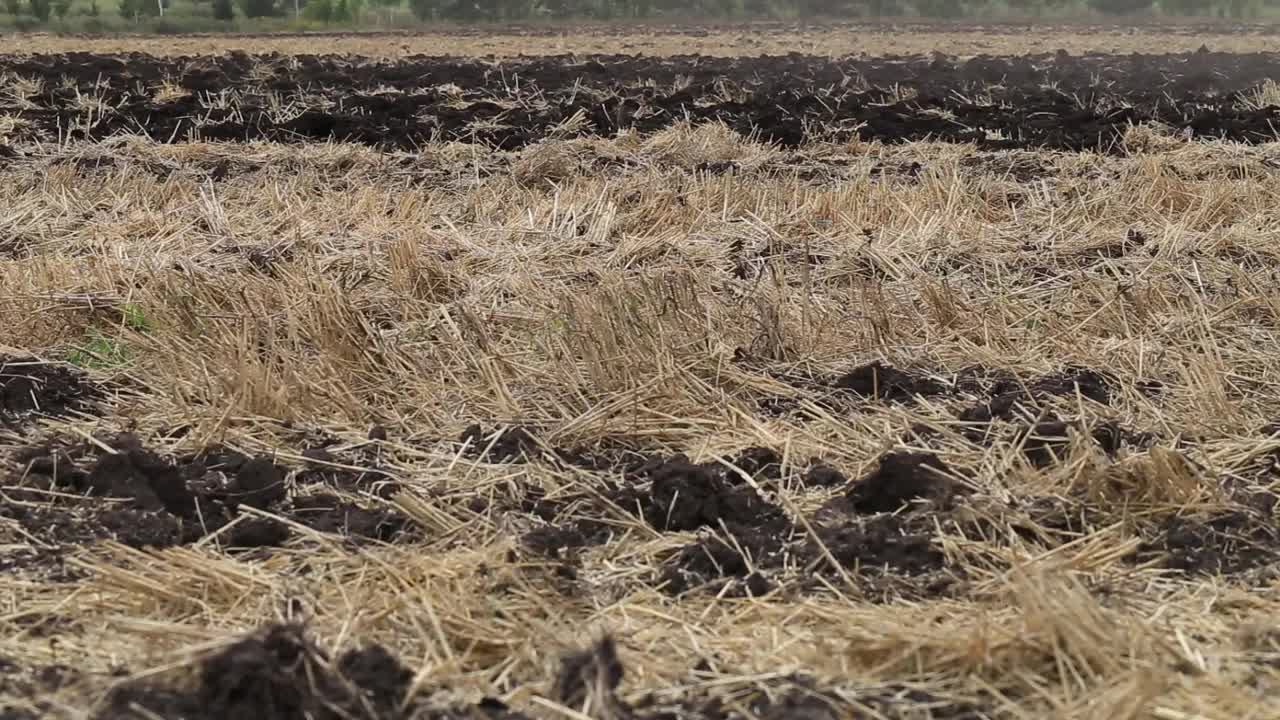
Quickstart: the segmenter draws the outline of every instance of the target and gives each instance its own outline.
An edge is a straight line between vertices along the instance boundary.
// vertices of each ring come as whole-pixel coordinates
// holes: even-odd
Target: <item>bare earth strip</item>
[[[0,163],[0,718],[131,718],[1059,718],[1273,718],[1280,693],[1278,407],[1280,145],[1257,138],[1244,145],[1154,124],[1128,127],[1106,153],[980,147],[981,143],[835,141],[816,131],[789,145],[761,143],[718,123],[672,122],[648,133],[582,134],[579,118],[511,151],[439,137],[409,151],[353,142],[205,142],[128,133],[61,142],[25,119],[60,93],[8,76]],[[84,100],[85,128],[109,109]],[[1269,112],[1265,86],[1250,112]]]

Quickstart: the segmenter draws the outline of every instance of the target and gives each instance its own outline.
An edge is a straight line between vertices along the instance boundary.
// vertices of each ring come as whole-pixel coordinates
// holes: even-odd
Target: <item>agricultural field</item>
[[[778,27],[360,36],[6,39],[0,77],[0,719],[112,719],[744,720],[1121,718],[1254,720],[1280,717],[1280,143],[1280,61],[1264,28],[879,28]]]

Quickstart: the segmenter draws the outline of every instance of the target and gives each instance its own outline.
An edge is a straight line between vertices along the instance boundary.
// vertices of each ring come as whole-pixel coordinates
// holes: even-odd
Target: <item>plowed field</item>
[[[334,56],[252,56],[242,53],[197,59],[75,54],[0,57],[0,74],[12,78],[16,141],[49,138],[99,140],[120,134],[143,134],[156,141],[316,142],[332,139],[408,151],[434,141],[466,141],[501,150],[516,150],[548,138],[611,137],[622,131],[651,133],[681,122],[716,122],[765,143],[794,148],[812,142],[880,141],[886,143],[928,140],[972,143],[981,149],[1025,148],[1114,151],[1125,130],[1134,124],[1161,123],[1200,137],[1255,143],[1273,140],[1278,109],[1258,94],[1260,85],[1280,73],[1280,54],[1227,54],[1204,51],[1177,55],[975,57],[963,60],[941,56],[825,60],[801,55],[757,58],[558,56],[491,62],[421,57],[371,61]]]
[[[51,54],[14,49],[0,69],[0,718],[550,719],[1280,718],[1280,390],[1280,146],[1275,142],[1280,54],[1197,51],[1174,54],[640,56],[538,54],[522,58],[248,54]]]

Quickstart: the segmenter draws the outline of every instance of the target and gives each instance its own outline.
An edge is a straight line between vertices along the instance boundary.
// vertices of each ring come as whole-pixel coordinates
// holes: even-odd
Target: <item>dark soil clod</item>
[[[322,466],[337,462],[337,458],[327,449],[323,447],[309,447],[302,450],[301,454],[303,458],[310,461],[309,466]]]
[[[1023,454],[1032,465],[1043,468],[1050,466],[1064,458],[1070,446],[1072,432],[1076,432],[1092,440],[1095,445],[1109,455],[1113,455],[1127,443],[1140,446],[1149,444],[1151,437],[1145,434],[1133,433],[1110,421],[1099,423],[1089,428],[1079,423],[1069,423],[1050,418],[1031,426],[1024,427],[1016,431],[1014,440],[1022,446]]]
[[[563,560],[571,558],[576,549],[604,543],[618,531],[618,527],[606,519],[610,511],[600,506],[597,497],[604,496],[613,507],[635,513],[653,529],[670,532],[687,532],[708,528],[714,531],[728,530],[733,533],[789,532],[790,523],[780,508],[765,499],[745,481],[737,470],[750,474],[754,479],[769,482],[781,477],[781,458],[774,451],[763,448],[749,448],[725,462],[692,463],[685,455],[658,456],[631,463],[622,474],[622,482],[604,481],[598,492],[551,500],[545,499],[537,488],[528,488],[521,509],[552,524],[525,533],[520,540],[524,547],[541,556]],[[570,506],[578,507],[577,518],[566,522],[559,516]],[[594,508],[595,517],[580,517],[583,508]],[[616,470],[619,466],[605,463]]]
[[[250,518],[242,521],[232,528],[228,545],[233,548],[248,549],[266,547],[278,547],[288,540],[292,534],[288,525],[277,520],[269,518]]]
[[[350,539],[388,541],[405,537],[408,519],[391,509],[370,510],[324,492],[289,500],[286,484],[287,470],[266,457],[251,458],[225,448],[211,447],[183,457],[167,458],[145,448],[138,437],[124,433],[104,443],[65,447],[33,447],[16,452],[16,458],[25,463],[16,493],[45,498],[39,491],[53,489],[82,497],[63,497],[46,507],[36,509],[14,504],[0,505],[0,515],[16,520],[26,531],[59,545],[78,546],[109,538],[132,547],[166,547],[196,541],[227,526],[242,507],[275,513],[319,532],[346,534]],[[275,519],[243,517],[221,541],[229,547],[242,549],[279,546],[290,538],[289,526]]]
[[[859,582],[891,586],[896,583],[921,595],[946,593],[956,578],[946,572],[946,558],[934,540],[937,511],[895,513],[919,498],[933,499],[945,507],[956,493],[945,464],[932,455],[921,453],[892,453],[883,457],[879,468],[817,517],[816,539],[797,529],[785,516],[758,525],[731,525],[728,536],[717,534],[687,545],[665,561],[658,580],[665,593],[678,594],[700,591],[727,597],[758,597],[775,589],[774,576],[802,567],[816,568],[819,575],[830,580],[838,576],[831,560],[847,570],[854,570]],[[803,583],[818,583],[817,576],[803,576]],[[931,576],[917,583],[912,578]]]
[[[1070,443],[1069,424],[1059,421],[1049,421],[1036,424],[1020,433],[1023,453],[1032,464],[1038,467],[1046,467],[1062,459]]]
[[[25,465],[23,475],[28,476],[47,477],[52,484],[68,488],[81,489],[89,489],[88,473],[77,465],[75,460],[67,452],[46,447],[31,447],[21,449],[14,454],[14,461]]]
[[[1077,394],[1099,404],[1110,404],[1116,382],[1109,374],[1087,368],[1069,367],[1059,371],[1045,375],[1024,385],[1013,377],[996,374],[996,381],[986,389],[988,400],[960,411],[957,416],[959,420],[970,423],[988,423],[996,419],[1014,420],[1020,408],[1036,409],[1050,397],[1073,397]],[[972,390],[980,383],[972,373],[962,382],[962,387]]]
[[[340,456],[326,447],[308,447],[301,453],[306,462],[305,468],[295,475],[294,482],[297,487],[307,487],[322,485],[335,489],[362,492],[370,492],[384,499],[389,499],[401,490],[401,486],[389,470],[384,468],[376,447]]]
[[[793,531],[787,528],[759,531],[741,529],[733,534],[732,543],[715,536],[687,545],[666,562],[658,580],[664,592],[677,595],[704,588],[711,594],[733,597],[760,597],[773,590],[773,584],[764,573],[770,570],[779,568],[784,561],[783,550],[792,540]],[[726,583],[735,585],[728,592],[724,592]]]
[[[1144,543],[1139,549],[1138,559],[1158,559],[1163,567],[1191,575],[1235,575],[1280,561],[1280,530],[1271,520],[1251,511],[1240,510],[1209,519],[1179,516],[1171,518],[1163,524],[1156,539]]]
[[[286,497],[285,480],[286,470],[265,458],[256,458],[240,466],[236,473],[229,497],[233,502],[264,510],[281,501]]]
[[[162,509],[176,516],[190,518],[196,511],[196,498],[186,485],[185,479],[177,466],[166,462],[153,453],[139,449],[130,449],[113,454],[105,454],[96,462],[88,476],[89,489],[95,494],[110,497],[131,499],[139,509],[150,510]]]
[[[1040,395],[1072,396],[1077,394],[1094,402],[1105,405],[1110,404],[1112,397],[1113,387],[1117,384],[1115,378],[1106,373],[1086,368],[1069,367],[1058,372],[1047,375],[1032,383],[1029,389],[1033,396]]]
[[[553,525],[533,530],[521,536],[521,544],[526,548],[544,557],[565,560],[569,553],[579,548],[597,544],[605,539],[595,537],[576,524],[561,526]]]
[[[755,490],[749,487],[735,487],[726,480],[718,466],[693,464],[681,459],[673,459],[652,471],[652,483],[648,505],[645,509],[645,520],[655,528],[668,531],[687,531],[705,527],[718,527],[722,521],[728,525],[757,524],[782,517],[781,510],[759,497]]]
[[[393,716],[410,687],[415,674],[384,647],[377,644],[349,651],[340,656],[336,665],[338,674],[358,689],[361,702],[380,716]]]
[[[886,514],[875,518],[861,519],[826,527],[819,531],[823,544],[834,559],[846,568],[871,569],[887,568],[910,576],[943,570],[946,557],[933,541],[932,521],[927,517],[907,517]],[[805,556],[826,562],[826,554],[811,541],[805,550]]]
[[[519,427],[506,428],[495,435],[485,432],[478,423],[465,428],[458,441],[467,446],[468,452],[472,457],[479,457],[490,462],[499,462],[525,461],[541,457],[543,453],[537,441],[527,428]]]
[[[774,450],[762,447],[752,447],[743,450],[729,461],[736,467],[756,479],[776,480],[782,476],[782,457]],[[736,473],[731,473],[730,481],[736,480]]]
[[[855,512],[864,513],[895,512],[915,500],[928,499],[945,505],[955,493],[955,483],[949,476],[951,471],[941,459],[931,453],[907,452],[893,452],[883,456],[875,470],[857,482],[847,495],[849,507]]]
[[[919,396],[935,395],[944,392],[947,387],[933,379],[916,375],[875,361],[858,368],[836,379],[833,384],[838,389],[847,391],[864,398],[892,401],[906,401]]]
[[[94,402],[103,398],[102,389],[90,382],[82,372],[66,366],[44,362],[31,358],[0,356],[0,424],[6,424],[28,416],[41,415],[49,417],[57,417],[88,410]]]
[[[409,527],[406,518],[390,510],[372,510],[360,507],[331,494],[317,494],[297,498],[293,501],[290,514],[300,523],[319,532],[339,534],[388,542],[395,539]]]
[[[104,709],[95,716],[97,720],[140,720],[157,717],[208,720],[227,718],[259,718],[263,720],[378,720],[419,717],[426,698],[409,697],[414,673],[380,645],[348,651],[331,663],[326,653],[316,645],[299,625],[272,625],[251,634],[201,662],[196,687],[186,688],[143,681],[124,685],[111,692]]]

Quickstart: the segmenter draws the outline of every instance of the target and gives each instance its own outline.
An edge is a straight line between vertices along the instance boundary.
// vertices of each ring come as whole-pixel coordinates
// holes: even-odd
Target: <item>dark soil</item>
[[[820,576],[830,581],[841,576],[831,561],[850,571],[869,589],[888,588],[881,580],[894,575],[904,591],[915,584],[926,596],[943,592],[950,586],[944,556],[934,542],[937,518],[948,508],[957,491],[944,462],[926,453],[894,452],[882,457],[876,469],[821,510],[809,523],[817,537],[812,536],[777,509],[762,513],[730,516],[712,535],[685,546],[667,561],[658,580],[665,591],[679,594],[701,589],[730,596],[761,596],[774,590],[779,576],[799,572],[806,586],[818,585]],[[933,502],[909,511],[910,503],[922,498]],[[934,577],[917,582],[911,578],[930,574]]]
[[[314,530],[326,533],[334,533],[356,538],[365,538],[387,541],[396,539],[410,528],[409,519],[392,510],[373,510],[360,507],[331,494],[316,494],[299,497],[292,502],[289,513],[291,518]]]
[[[243,507],[267,511],[319,532],[340,534],[353,540],[393,540],[410,531],[407,518],[389,509],[370,509],[325,492],[290,497],[287,484],[288,469],[265,457],[250,457],[218,447],[175,458],[162,456],[144,447],[136,436],[124,434],[106,440],[111,453],[94,444],[31,447],[17,453],[18,475],[5,482],[7,490],[0,503],[0,516],[14,520],[47,546],[5,557],[0,565],[12,567],[50,567],[69,550],[106,538],[133,547],[164,547],[193,542],[229,525]],[[274,547],[287,542],[293,533],[288,525],[270,518],[242,518],[219,539],[230,548]]]
[[[469,455],[491,462],[524,461],[544,456],[543,450],[529,430],[520,426],[505,428],[495,432],[486,433],[480,425],[474,423],[463,431],[458,441],[466,447]]]
[[[707,527],[750,525],[757,526],[776,524],[784,517],[779,508],[763,500],[755,490],[748,486],[734,486],[720,464],[694,464],[678,457],[652,469],[648,502],[644,509],[644,517],[653,528],[666,531],[687,531]]]
[[[1174,516],[1159,526],[1157,536],[1140,547],[1137,558],[1142,561],[1156,559],[1162,567],[1191,575],[1236,575],[1280,562],[1280,529],[1270,515],[1264,515],[1251,509],[1241,509],[1212,517]]]
[[[1153,439],[1151,433],[1137,433],[1129,430],[1112,421],[1102,421],[1094,423],[1060,421],[1050,413],[1043,421],[1030,425],[1017,426],[1011,440],[1022,447],[1023,454],[1031,464],[1037,467],[1047,467],[1065,458],[1070,445],[1072,434],[1083,436],[1109,456],[1113,456],[1124,446],[1139,448],[1149,446]]]
[[[1068,367],[1024,383],[1005,372],[980,369],[963,372],[962,386],[986,396],[988,400],[962,410],[958,416],[961,421],[980,423],[989,422],[994,419],[1014,420],[1020,411],[1029,411],[1033,414],[1042,408],[1042,404],[1052,397],[1074,397],[1077,393],[1085,399],[1104,405],[1111,404],[1116,382],[1109,374],[1088,368]]]
[[[239,549],[248,549],[266,547],[276,547],[284,544],[292,534],[292,530],[285,523],[269,518],[249,518],[238,523],[231,531],[227,543],[230,548]]]
[[[68,366],[44,362],[31,358],[0,356],[0,426],[10,425],[22,419],[38,416],[57,417],[89,410],[104,394],[101,388],[88,381],[83,373]]]
[[[520,539],[522,545],[537,554],[552,559],[571,560],[579,549],[602,544],[608,541],[611,534],[608,527],[600,523],[593,523],[586,521],[568,521],[561,525],[550,525],[527,532]]]
[[[823,544],[837,562],[845,568],[874,570],[889,569],[911,576],[942,570],[945,564],[945,557],[933,539],[935,532],[932,517],[927,513],[913,514],[884,514],[869,518],[852,519],[824,527],[818,533]],[[816,543],[810,542],[804,554],[812,559],[826,561],[826,555]]]
[[[527,720],[498,699],[486,696],[471,706],[443,699],[450,689],[414,685],[415,671],[382,645],[371,644],[332,657],[310,638],[304,626],[266,625],[198,662],[190,681],[160,677],[120,684],[107,695],[94,720],[149,720],[156,717],[195,720],[249,717],[267,720],[389,720],[416,718],[431,720]],[[622,651],[612,637],[606,635],[584,648],[563,653],[555,675],[531,688],[538,695],[576,709],[588,705],[594,717],[625,717],[640,720],[728,720],[748,715],[763,720],[833,720],[860,715],[852,701],[888,717],[915,717],[915,712],[952,720],[977,720],[992,710],[973,700],[952,700],[905,686],[879,685],[874,688],[845,688],[845,693],[823,688],[812,678],[799,673],[721,694],[706,684],[705,662],[691,671],[682,691],[643,695],[628,703],[619,696],[628,675]]]
[[[1023,381],[1010,371],[998,368],[970,367],[954,372],[930,372],[924,369],[902,369],[877,360],[840,375],[825,378],[788,371],[771,371],[767,365],[743,352],[735,355],[735,363],[747,370],[762,373],[811,394],[810,401],[836,415],[859,411],[866,402],[891,403],[911,403],[921,399],[938,400],[965,398],[955,411],[956,418],[967,425],[965,435],[976,442],[985,443],[992,439],[992,421],[1029,421],[1044,417],[1055,398],[1069,402],[1078,396],[1092,403],[1111,406],[1119,389],[1119,381],[1108,372],[1070,365],[1038,377]],[[794,415],[802,412],[800,403],[795,399],[773,397],[759,401],[760,411],[769,416]],[[1159,393],[1159,382],[1146,381],[1135,388],[1147,396]]]
[[[554,448],[538,441],[536,430],[521,425],[486,431],[480,424],[472,424],[462,431],[457,441],[467,456],[487,462],[498,463],[544,462],[563,467],[617,475],[635,479],[654,477],[681,465],[691,466],[683,455],[672,456],[638,442],[629,442],[625,439],[609,439],[592,447]],[[779,479],[782,473],[782,458],[775,450],[762,447],[748,447],[726,459],[725,463],[711,463],[697,466],[735,486],[743,481],[734,468],[766,484]]]
[[[911,141],[926,139],[974,143],[981,149],[1047,148],[1124,151],[1117,140],[1129,125],[1153,120],[1203,136],[1250,142],[1270,142],[1280,109],[1243,110],[1237,101],[1243,92],[1280,73],[1280,55],[1200,52],[1168,55],[1037,55],[967,59],[923,56],[831,59],[799,55],[755,58],[568,56],[504,60],[499,71],[482,61],[419,56],[376,61],[334,56],[254,56],[236,52],[218,57],[160,59],[137,53],[118,55],[68,54],[0,57],[0,72],[42,81],[43,91],[27,99],[37,106],[20,114],[31,126],[18,140],[54,140],[61,131],[72,139],[106,137],[144,127],[154,139],[185,138],[193,131],[208,140],[351,141],[412,151],[439,132],[445,139],[472,140],[511,150],[538,142],[580,110],[589,119],[581,133],[606,136],[628,128],[650,133],[687,117],[694,122],[722,121],[734,129],[787,147],[818,138]],[[268,98],[272,92],[289,97],[305,89],[339,110],[308,109],[289,119],[274,117]],[[85,118],[77,103],[83,95],[98,96],[110,111]],[[189,94],[163,100],[150,92],[172,76]],[[206,104],[206,98],[226,90],[243,98],[236,109]],[[1013,159],[1002,169],[1014,178],[1033,177],[1039,169]],[[865,79],[869,89],[848,89],[849,77]],[[463,88],[460,98],[438,88],[448,82]],[[915,91],[913,99],[899,100],[893,88]],[[233,170],[213,168],[210,176],[234,175]],[[677,78],[688,78],[687,88],[677,90]],[[981,99],[973,97],[972,88],[986,88]]]
[[[1125,562],[1144,565],[1150,563],[1176,573],[1192,576],[1243,576],[1268,567],[1280,569],[1280,526],[1274,518],[1274,509],[1280,501],[1271,493],[1229,492],[1229,510],[1211,514],[1191,513],[1140,521],[1134,531],[1146,539]],[[1008,513],[1009,529],[1024,539],[1038,544],[1047,550],[1097,531],[1125,516],[1125,510],[1092,504],[1083,495],[1074,494],[1070,497],[1025,499],[1014,503]],[[971,537],[983,534],[973,531]]]
[[[977,369],[964,370],[957,379],[957,388],[968,394],[981,398],[977,403],[964,405],[956,413],[956,418],[962,423],[961,434],[975,444],[988,446],[998,439],[1005,438],[1021,446],[1028,461],[1037,467],[1046,467],[1063,458],[1073,433],[1089,438],[1099,449],[1112,456],[1125,446],[1137,448],[1149,447],[1156,437],[1153,433],[1136,432],[1110,420],[1068,422],[1060,419],[1051,408],[1055,406],[1074,407],[1076,398],[1101,405],[1113,405],[1119,385],[1118,381],[1108,372],[1069,366],[1061,370],[1024,382],[1005,372]],[[1159,383],[1147,382],[1136,388],[1145,395],[1159,392]],[[920,434],[926,436],[932,432],[924,428]]]
[[[775,584],[771,576],[783,570],[788,561],[787,552],[794,545],[798,532],[795,528],[787,527],[760,531],[748,528],[738,528],[728,540],[715,536],[694,542],[680,549],[663,567],[658,582],[663,591],[677,595],[700,590],[729,597],[756,597],[765,595],[774,589]]]
[[[783,470],[781,455],[772,449],[755,445],[739,452],[728,461],[732,466],[758,481],[772,482],[781,478]],[[730,476],[740,482],[740,477],[736,475]]]
[[[371,493],[388,500],[402,488],[394,474],[387,468],[379,446],[376,442],[352,450],[340,451],[333,448],[339,441],[335,438],[328,438],[323,443],[306,446],[301,454],[308,461],[302,470],[295,475],[294,482],[299,487],[322,486],[340,490]]]
[[[669,593],[708,592],[729,597],[763,596],[781,588],[790,592],[839,584],[846,574],[868,598],[889,601],[901,597],[931,597],[956,593],[967,578],[963,568],[951,564],[940,547],[938,533],[962,536],[999,546],[1015,535],[1048,550],[1076,540],[1115,522],[1124,514],[1120,509],[1100,508],[1081,497],[1023,499],[1007,505],[982,498],[980,511],[970,507],[975,497],[957,485],[943,463],[928,453],[892,452],[881,458],[875,469],[808,519],[812,534],[787,517],[758,524],[728,524],[687,545],[666,559],[658,582]],[[1280,569],[1280,526],[1274,521],[1275,497],[1256,493],[1235,498],[1233,511],[1211,516],[1180,516],[1158,523],[1142,521],[1136,531],[1149,538],[1127,562],[1157,565],[1183,574],[1236,576],[1269,567]],[[1035,448],[1046,453],[1060,453],[1064,446],[1056,445],[1072,431],[1063,423],[1035,430],[1046,443]]]
[[[694,463],[683,455],[649,457],[640,463],[635,457],[622,468],[615,465],[587,491],[568,493],[551,500],[529,487],[517,508],[549,523],[521,536],[521,546],[539,556],[575,567],[581,549],[607,542],[619,533],[618,510],[660,532],[709,532],[711,537],[691,544],[670,561],[658,580],[668,592],[678,593],[725,584],[726,579],[744,578],[743,594],[762,595],[770,585],[763,573],[753,575],[750,568],[757,565],[772,571],[784,564],[780,554],[796,532],[789,517],[747,482],[744,474],[765,489],[782,479],[781,456],[769,448],[751,447],[722,462]],[[828,466],[813,462],[800,477],[803,484],[826,485],[844,483],[844,476]],[[539,457],[559,462],[564,454]],[[727,543],[717,537],[725,533],[733,540]]]
[[[1042,467],[1050,465],[1062,458],[1070,443],[1070,435],[1069,424],[1061,421],[1046,421],[1024,429],[1019,433],[1024,455],[1032,464]]]
[[[348,651],[333,660],[313,642],[302,627],[294,625],[267,626],[201,662],[193,688],[144,682],[119,686],[108,697],[105,708],[95,716],[100,720],[146,720],[157,717],[197,720],[249,717],[267,720],[387,720],[413,717],[518,719],[524,716],[495,708],[492,702],[480,713],[471,708],[446,709],[427,715],[428,693],[420,691],[409,698],[414,672],[379,644]]]
[[[768,490],[783,478],[782,457],[774,450],[762,447],[748,447],[722,462],[692,463],[685,455],[650,454],[623,444],[586,450],[549,448],[538,442],[532,431],[522,426],[487,432],[477,425],[467,428],[458,440],[472,457],[491,462],[544,462],[560,467],[589,470],[600,476],[589,490],[568,492],[548,499],[539,488],[526,487],[514,496],[497,500],[496,506],[486,499],[472,499],[470,511],[517,510],[551,523],[522,535],[521,545],[542,557],[564,560],[573,558],[579,549],[605,543],[618,532],[618,511],[661,532],[685,532],[703,529],[740,531],[745,530],[786,529],[790,525],[781,509],[764,498],[746,479]],[[813,460],[797,478],[802,487],[823,487],[847,482],[838,471]]]
[[[1051,373],[1036,380],[1029,387],[1030,394],[1034,397],[1038,395],[1071,396],[1078,394],[1099,404],[1108,405],[1112,398],[1112,389],[1117,382],[1114,377],[1107,373],[1087,368],[1068,367],[1060,371]]]
[[[941,394],[948,389],[944,384],[931,378],[897,369],[877,361],[860,367],[836,379],[834,384],[836,388],[848,391],[864,398],[887,400],[908,400],[916,397]]]
[[[927,453],[893,452],[882,457],[876,469],[857,483],[847,495],[848,506],[855,512],[864,513],[896,512],[914,500],[927,499],[941,505],[949,503],[956,490],[949,468],[937,456]]]
[[[523,535],[522,546],[544,557],[572,561],[579,549],[607,542],[619,529],[606,519],[615,514],[608,508],[616,508],[661,532],[686,532],[702,530],[731,533],[745,547],[757,548],[762,555],[781,547],[780,540],[791,534],[791,523],[782,509],[766,499],[736,471],[741,470],[763,484],[779,479],[781,457],[767,448],[749,448],[730,460],[736,470],[721,462],[693,463],[682,455],[649,458],[647,462],[621,473],[618,479],[602,479],[594,491],[567,495],[552,501],[537,497],[526,500],[524,510],[552,523]],[[835,470],[826,467],[813,473],[819,480],[828,481]],[[685,580],[673,575],[670,580],[682,588],[701,580]],[[736,573],[738,565],[731,563],[730,573]]]
[[[553,563],[558,574],[575,577],[582,559],[581,550],[615,539],[625,523],[617,522],[618,509],[659,532],[697,532],[699,537],[665,557],[654,581],[665,592],[676,595],[705,592],[730,597],[757,597],[779,591],[808,591],[852,579],[867,597],[886,601],[905,596],[922,598],[955,593],[967,577],[962,566],[952,565],[942,551],[938,534],[961,535],[1002,546],[1014,535],[1048,549],[1070,542],[1116,520],[1081,499],[1005,504],[982,498],[983,511],[973,513],[974,496],[959,474],[934,454],[917,451],[886,452],[869,472],[851,484],[842,473],[815,460],[800,476],[819,486],[846,487],[803,524],[754,489],[724,463],[693,463],[681,455],[651,461],[637,470],[601,479],[595,490],[550,499],[531,488],[516,509],[548,522],[520,538],[523,548]],[[1071,428],[1064,423],[1047,423],[1028,429],[1027,452],[1060,455]],[[772,477],[780,459],[768,448],[748,448],[732,460],[737,469],[754,470],[758,485]],[[1220,545],[1224,556],[1236,551],[1224,530],[1211,528],[1197,552],[1209,552]],[[1120,431],[1106,424],[1093,427],[1093,439],[1105,448]],[[1271,530],[1253,523],[1250,547],[1259,548]],[[1263,560],[1246,555],[1229,562],[1257,565]],[[1148,560],[1160,551],[1155,540],[1143,550]],[[1168,542],[1181,548],[1179,535],[1169,534]],[[1168,566],[1181,562],[1175,552]],[[1147,528],[1164,539],[1165,532]]]

